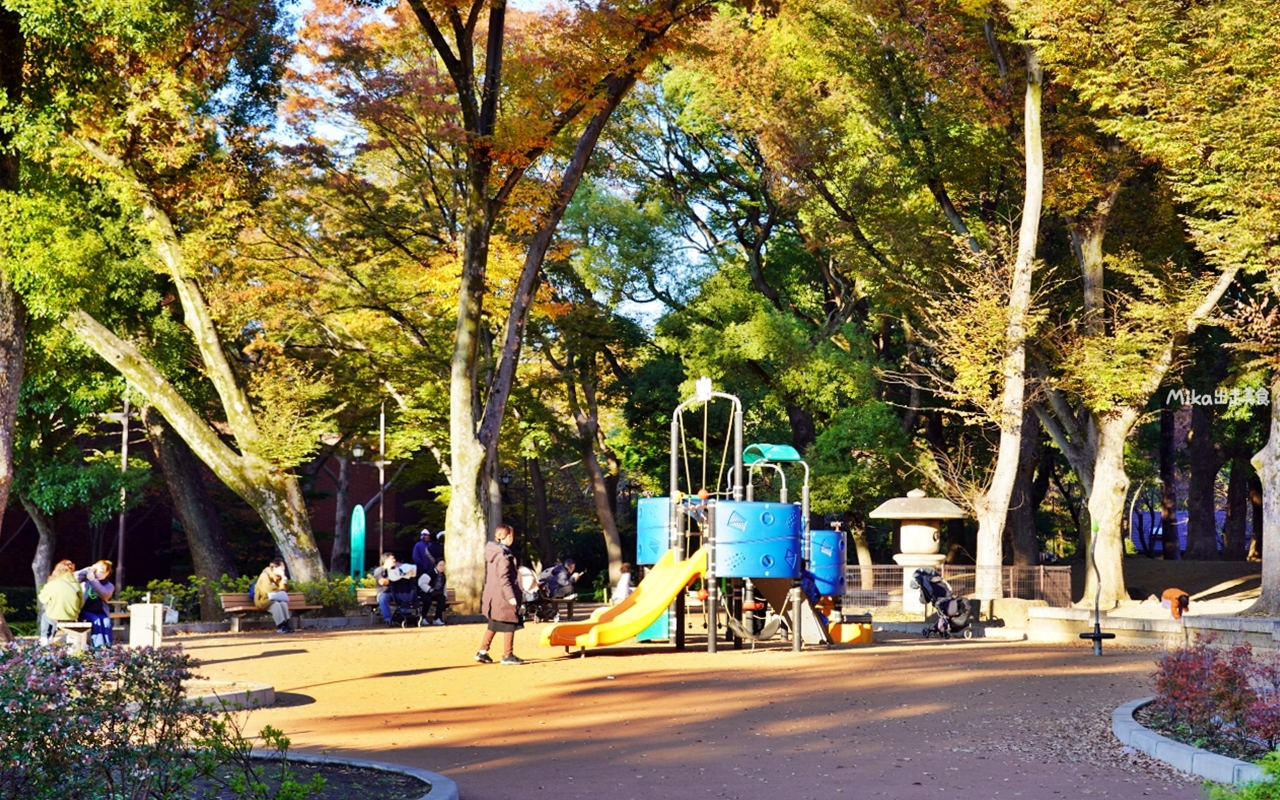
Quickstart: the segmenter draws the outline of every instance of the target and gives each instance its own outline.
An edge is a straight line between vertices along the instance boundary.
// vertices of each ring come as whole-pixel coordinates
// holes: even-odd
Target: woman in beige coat
[[[514,632],[523,627],[517,612],[519,594],[516,561],[510,549],[514,539],[514,531],[509,525],[499,525],[495,531],[495,540],[487,543],[485,549],[486,570],[481,609],[488,622],[481,646],[475,657],[476,662],[488,664],[493,662],[487,651],[496,633],[503,633],[504,655],[500,662],[505,665],[519,665],[525,662],[513,653]]]

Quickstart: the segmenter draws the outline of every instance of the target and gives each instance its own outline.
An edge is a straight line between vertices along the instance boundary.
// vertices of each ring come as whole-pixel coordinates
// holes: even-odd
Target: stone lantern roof
[[[869,513],[869,517],[873,519],[914,520],[964,519],[967,515],[959,506],[944,498],[928,498],[923,490],[913,489],[904,497],[890,499]]]

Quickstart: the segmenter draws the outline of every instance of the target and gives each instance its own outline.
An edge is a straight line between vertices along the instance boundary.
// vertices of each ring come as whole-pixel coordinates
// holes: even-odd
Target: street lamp
[[[379,534],[378,556],[380,559],[384,544],[385,468],[390,463],[385,458],[385,400],[380,408],[379,457],[376,461],[362,463],[369,463],[378,467],[379,475],[379,490],[376,496],[378,500]],[[357,442],[352,447],[353,463],[359,463],[365,451],[363,445]]]

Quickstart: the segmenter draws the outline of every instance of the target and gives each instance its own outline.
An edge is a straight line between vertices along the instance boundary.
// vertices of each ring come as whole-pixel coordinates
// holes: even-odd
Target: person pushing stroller
[[[575,584],[582,576],[582,572],[575,572],[576,562],[571,558],[566,558],[542,571],[539,577],[539,582],[543,587],[548,596],[557,599],[572,600],[577,598]]]

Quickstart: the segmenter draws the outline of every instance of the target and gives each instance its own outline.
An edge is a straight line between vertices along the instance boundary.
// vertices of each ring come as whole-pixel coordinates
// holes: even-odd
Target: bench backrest
[[[254,599],[252,593],[224,593],[219,595],[220,603],[224,608],[233,607],[254,606]],[[290,605],[307,605],[304,593],[298,592],[288,592],[288,601]]]

